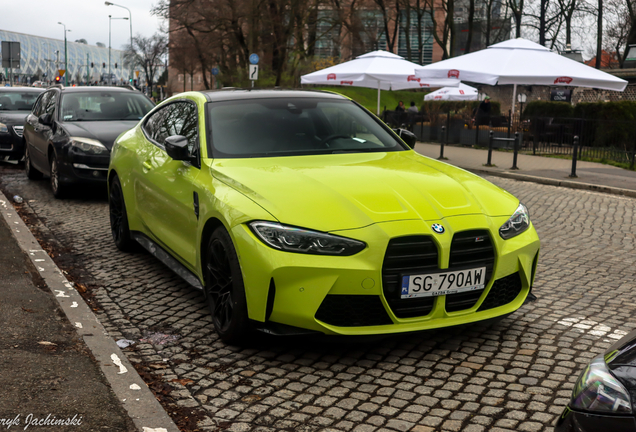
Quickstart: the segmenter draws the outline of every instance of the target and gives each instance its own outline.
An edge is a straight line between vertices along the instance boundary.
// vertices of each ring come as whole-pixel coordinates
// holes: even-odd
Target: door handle
[[[150,162],[146,161],[142,163],[142,165],[144,172],[147,172],[152,169],[152,164]]]

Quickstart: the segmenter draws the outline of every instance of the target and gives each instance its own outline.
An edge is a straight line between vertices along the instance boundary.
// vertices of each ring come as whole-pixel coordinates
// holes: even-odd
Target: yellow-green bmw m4
[[[299,334],[307,332],[346,335],[388,334],[438,328],[484,320],[512,313],[522,305],[532,287],[540,243],[525,206],[510,194],[471,173],[419,155],[371,113],[345,97],[327,92],[260,90],[223,90],[181,93],[156,107],[133,129],[119,136],[113,147],[108,177],[111,228],[116,245],[125,252],[138,243],[206,295],[218,335],[227,342],[237,342],[253,329],[275,334]]]

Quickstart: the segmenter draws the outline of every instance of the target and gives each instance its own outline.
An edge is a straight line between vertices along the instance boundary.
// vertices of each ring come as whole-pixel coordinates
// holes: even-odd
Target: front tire
[[[25,145],[24,166],[27,177],[31,180],[41,180],[43,176],[42,172],[39,171],[33,167],[28,149],[28,145],[25,141],[24,147]]]
[[[204,267],[206,287],[205,285],[206,295],[215,328],[220,338],[226,343],[235,344],[245,340],[250,331],[245,292],[241,269],[236,252],[229,234],[223,227],[219,227],[212,234],[207,244]]]
[[[117,248],[124,252],[131,252],[135,250],[137,245],[135,241],[131,238],[127,217],[127,213],[121,183],[116,175],[111,182],[109,190],[109,210],[111,230],[114,242]]]
[[[67,186],[61,183],[60,179],[59,168],[59,164],[55,154],[52,154],[50,158],[50,178],[51,188],[53,192],[54,198],[60,199],[65,197],[67,192]]]

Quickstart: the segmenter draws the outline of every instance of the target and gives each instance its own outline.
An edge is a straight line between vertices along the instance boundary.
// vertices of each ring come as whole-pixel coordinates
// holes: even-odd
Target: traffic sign
[[[259,61],[259,56],[256,54],[254,53],[249,56],[249,62],[253,65],[257,65]]]
[[[140,71],[136,70],[135,73],[136,77],[138,78],[139,77]]]
[[[219,69],[215,67],[211,69],[211,73],[214,77],[215,76],[219,74]]]
[[[63,77],[66,71],[67,70],[59,69],[58,72],[59,72],[59,76],[62,77]]]
[[[252,64],[253,65],[249,65],[249,79],[253,81],[258,79],[258,65]]]

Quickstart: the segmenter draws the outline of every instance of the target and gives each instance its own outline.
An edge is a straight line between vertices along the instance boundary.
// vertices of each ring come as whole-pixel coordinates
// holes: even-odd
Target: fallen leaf
[[[26,312],[33,313],[35,312],[33,310],[22,307],[21,308],[22,310]]]
[[[189,384],[194,383],[194,381],[190,379],[173,379],[169,381],[171,382],[175,382],[185,386],[185,385]]]
[[[38,344],[39,344],[47,346],[57,346],[57,344],[47,341],[39,341]]]

